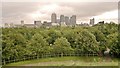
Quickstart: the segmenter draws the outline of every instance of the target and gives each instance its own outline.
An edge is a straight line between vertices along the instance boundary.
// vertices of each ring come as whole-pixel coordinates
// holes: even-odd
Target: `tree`
[[[29,51],[30,49],[33,55],[40,55],[46,52],[47,51],[46,46],[47,48],[48,44],[45,39],[42,38],[44,37],[39,34],[35,34],[29,42],[28,49],[29,47]]]
[[[64,30],[63,32],[62,30],[63,37],[65,37],[68,41],[69,42],[71,47],[74,49],[75,47],[75,40],[76,36],[75,38],[76,35],[73,30]]]
[[[116,54],[116,57],[120,55],[120,46],[118,40],[118,32],[114,33],[113,33],[107,36],[108,47],[111,49],[110,53],[115,56]]]
[[[73,50],[70,45],[70,44],[66,38],[62,37],[57,39],[56,39],[54,43],[53,48],[54,53],[61,54],[71,53],[72,50],[73,52]]]
[[[24,51],[23,49],[26,47],[26,40],[21,34],[17,33],[14,34],[10,33],[7,35],[3,35],[2,38],[2,44],[3,42],[2,47],[3,51],[2,49],[3,57],[3,59],[9,59],[7,58],[12,59],[23,57],[25,52]],[[21,52],[22,52],[22,53],[21,54]]]
[[[49,30],[48,36],[50,36],[46,38],[48,39],[46,39],[49,44],[53,44],[57,38],[61,37],[61,35],[60,31],[56,30],[51,30],[53,29]]]
[[[84,30],[80,32],[76,37],[76,42],[75,40],[76,44],[76,49],[77,53],[97,53],[99,49],[98,42],[96,40],[95,36],[91,33],[86,30]]]

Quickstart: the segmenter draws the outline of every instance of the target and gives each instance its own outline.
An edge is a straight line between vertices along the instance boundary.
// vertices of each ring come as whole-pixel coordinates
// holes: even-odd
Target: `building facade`
[[[60,15],[60,25],[62,26],[66,26],[65,19],[64,15]]]
[[[52,13],[51,18],[51,22],[53,23],[57,23],[57,17],[55,13]]]
[[[42,25],[41,21],[34,21],[34,25],[37,27],[43,26]]]
[[[70,25],[70,21],[69,17],[65,16],[65,21],[66,25]]]
[[[75,24],[76,26],[76,15],[72,15],[72,17],[70,17],[70,25],[74,26]]]
[[[94,17],[93,19],[90,19],[90,25],[93,26],[95,22],[95,21]]]
[[[60,22],[65,22],[65,20],[64,15],[60,15]]]

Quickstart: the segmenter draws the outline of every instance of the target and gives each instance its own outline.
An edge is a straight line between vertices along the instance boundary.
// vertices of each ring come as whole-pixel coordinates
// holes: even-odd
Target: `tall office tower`
[[[65,18],[64,15],[60,15],[60,25],[62,26],[66,26],[65,22]]]
[[[72,15],[72,17],[70,19],[70,25],[73,25],[71,26],[76,25],[76,15]]]
[[[65,20],[64,15],[61,15],[60,18],[60,22],[65,22]]]
[[[76,15],[73,15],[72,18],[74,25],[76,24]]]
[[[70,25],[70,21],[69,17],[65,16],[65,21],[66,25]]]
[[[93,19],[90,19],[90,25],[94,25],[95,21],[94,17]]]
[[[51,22],[53,23],[57,23],[57,18],[55,13],[52,13],[51,18]]]

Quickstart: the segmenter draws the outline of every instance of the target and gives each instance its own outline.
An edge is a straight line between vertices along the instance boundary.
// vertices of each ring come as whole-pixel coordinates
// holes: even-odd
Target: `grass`
[[[110,61],[106,61],[104,58],[100,57],[75,57],[71,56],[73,57],[61,57],[47,58],[38,59],[32,60],[22,61],[8,64],[4,65],[6,66],[118,66],[118,59],[113,59]]]

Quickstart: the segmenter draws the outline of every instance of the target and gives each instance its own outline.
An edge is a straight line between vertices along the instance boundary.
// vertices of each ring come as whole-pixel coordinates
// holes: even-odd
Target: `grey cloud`
[[[69,7],[74,9],[75,13],[70,13],[72,14],[74,14],[79,15],[77,16],[81,18],[82,17],[89,17],[102,14],[102,13],[107,12],[114,10],[115,10],[119,7],[118,6],[117,2],[82,2],[84,3],[81,2],[79,3],[61,3],[60,5],[64,7],[66,6],[70,6]],[[64,13],[64,12],[63,11],[63,13]]]
[[[118,2],[120,0],[2,0],[2,2]]]
[[[117,2],[99,2],[101,3],[97,2],[80,2],[76,3],[68,2],[66,3],[62,2],[60,2],[55,4],[58,4],[60,6],[60,10],[58,7],[58,10],[55,11],[58,15],[63,14],[69,16],[73,15],[73,14],[77,15],[77,18],[79,19],[86,18],[90,18],[88,17],[99,15],[105,12],[107,12],[117,9]],[[2,11],[3,18],[9,19],[11,17],[17,19],[17,17],[25,18],[26,16],[26,14],[34,12],[38,10],[39,8],[49,4],[53,4],[52,3],[44,2],[3,2],[2,7],[2,9],[3,13]],[[42,13],[46,14],[44,13],[48,14],[45,16],[49,16],[49,17],[46,17],[46,19],[49,19],[50,18],[50,15],[51,13],[42,12]]]
[[[3,17],[6,17],[20,15],[24,15],[24,14],[32,12],[37,10],[37,8],[39,4],[38,3],[30,2],[19,2],[21,3],[17,2],[3,2],[2,7],[2,12],[3,10],[2,14],[3,12]]]

